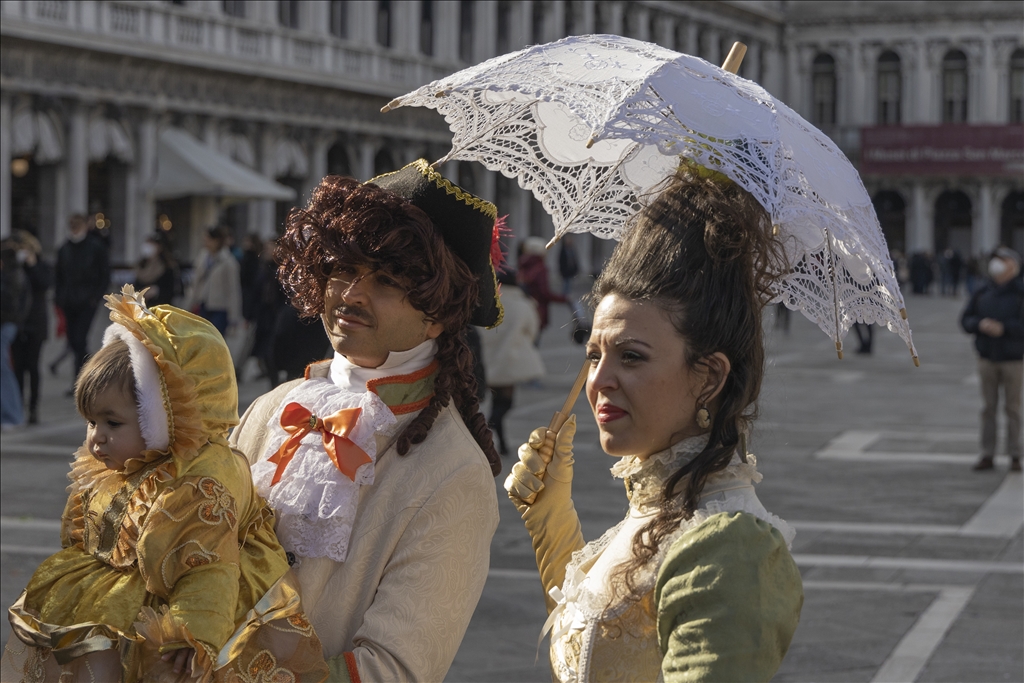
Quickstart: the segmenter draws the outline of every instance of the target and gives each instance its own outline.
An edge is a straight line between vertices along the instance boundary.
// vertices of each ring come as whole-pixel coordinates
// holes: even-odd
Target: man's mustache
[[[369,326],[374,326],[375,322],[372,316],[367,312],[360,308],[346,305],[340,305],[332,308],[332,315],[345,318],[352,319]]]

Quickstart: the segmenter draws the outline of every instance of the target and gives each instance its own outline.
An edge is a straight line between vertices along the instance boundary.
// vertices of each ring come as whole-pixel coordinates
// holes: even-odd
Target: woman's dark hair
[[[465,330],[477,301],[478,285],[467,265],[453,254],[426,214],[406,200],[382,188],[340,176],[326,176],[316,188],[307,207],[293,209],[287,217],[285,234],[278,240],[275,255],[278,265],[278,278],[302,318],[316,318],[324,312],[326,284],[335,264],[382,266],[407,285],[410,304],[444,329],[437,338],[439,371],[436,376],[433,399],[398,437],[396,448],[400,455],[407,454],[411,445],[423,442],[440,411],[452,400],[497,475],[502,466],[484,417],[480,412],[472,356],[465,339]]]
[[[774,235],[769,216],[753,196],[723,176],[692,164],[684,164],[640,213],[595,284],[591,297],[595,303],[612,293],[631,300],[651,301],[663,309],[686,344],[686,364],[692,368],[707,366],[707,356],[721,351],[732,365],[714,405],[709,440],[702,452],[672,475],[665,484],[658,514],[633,537],[631,558],[618,572],[629,592],[628,600],[639,601],[636,573],[656,557],[662,541],[693,515],[709,474],[725,469],[753,421],[764,370],[764,347],[761,322],[762,309],[770,299],[784,263],[782,247]]]

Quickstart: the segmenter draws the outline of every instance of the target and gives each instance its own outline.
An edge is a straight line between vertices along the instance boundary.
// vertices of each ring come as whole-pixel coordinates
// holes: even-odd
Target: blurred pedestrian
[[[549,303],[568,303],[566,297],[551,290],[549,284],[549,275],[545,258],[546,254],[546,243],[542,238],[533,236],[527,238],[522,245],[522,250],[519,261],[518,281],[523,290],[537,303],[537,309],[540,320],[539,332],[535,340],[539,341],[539,333],[548,326],[549,319]]]
[[[934,277],[932,259],[930,253],[922,252],[917,252],[912,255],[910,263],[910,275],[912,286],[912,290],[914,294],[927,294],[931,283]]]
[[[89,229],[86,217],[76,213],[69,218],[69,236],[58,252],[55,274],[55,303],[62,309],[66,322],[66,331],[68,343],[72,350],[75,377],[80,370],[88,354],[88,335],[98,306],[110,283],[109,253],[106,243]],[[67,396],[73,395],[73,390],[68,389]]]
[[[854,331],[858,339],[859,345],[856,352],[859,354],[872,354],[873,332],[873,325],[858,322],[854,322],[853,327]]]
[[[941,276],[940,289],[942,295],[955,296],[957,292],[962,273],[964,262],[958,251],[948,246],[943,252],[939,262],[940,272]]]
[[[494,328],[480,331],[485,374],[492,396],[492,407],[488,425],[498,438],[499,451],[503,456],[509,453],[504,427],[504,418],[513,405],[516,384],[538,379],[545,375],[543,360],[533,343],[539,331],[539,317],[534,303],[516,283],[516,272],[511,269],[498,271],[498,280],[501,286],[501,300],[504,310],[503,323]]]
[[[279,373],[274,362],[273,351],[273,334],[279,311],[288,305],[287,297],[277,278],[277,265],[274,259],[275,244],[269,241],[264,243],[255,287],[258,291],[259,303],[255,324],[254,344],[249,355],[256,357],[262,374],[270,380],[271,389],[280,384]]]
[[[897,279],[897,281],[902,289],[910,279],[910,270],[907,260],[902,251],[898,250],[891,250],[891,257],[893,261],[894,269]]]
[[[239,263],[227,246],[227,231],[219,226],[207,229],[204,239],[204,247],[196,257],[193,266],[193,276],[184,307],[211,322],[223,336],[227,335],[229,327],[240,323],[242,319],[242,301]]]
[[[149,305],[172,304],[175,298],[181,294],[182,285],[179,265],[172,255],[169,242],[164,233],[155,231],[141,246],[141,258],[135,269],[135,285],[137,292],[148,288],[145,298]]]
[[[578,275],[580,270],[578,253],[574,241],[574,237],[570,234],[565,234],[560,241],[559,254],[559,271],[562,281],[562,295],[569,299],[574,278]]]
[[[31,304],[30,293],[22,267],[18,262],[16,245],[9,240],[4,240],[0,245],[0,427],[5,431],[19,427],[24,423],[23,404],[11,361],[11,346],[26,315]]]
[[[983,403],[981,418],[981,457],[973,467],[976,471],[993,469],[997,439],[996,422],[1000,387],[1002,387],[1007,426],[1007,450],[1011,460],[1011,471],[1021,471],[1021,458],[1024,453],[1022,442],[1022,422],[1024,418],[1024,319],[1024,281],[1021,277],[1021,259],[1017,253],[1007,247],[998,247],[988,263],[989,280],[972,296],[961,317],[961,325],[966,332],[975,335],[975,345],[979,355],[978,365]]]
[[[17,245],[17,261],[21,264],[30,293],[31,304],[11,349],[13,367],[23,401],[28,404],[28,424],[38,424],[38,407],[40,392],[40,373],[39,364],[42,347],[48,336],[49,321],[48,310],[49,306],[48,293],[53,285],[53,267],[42,258],[42,246],[36,237],[25,231],[17,231],[14,240]]]

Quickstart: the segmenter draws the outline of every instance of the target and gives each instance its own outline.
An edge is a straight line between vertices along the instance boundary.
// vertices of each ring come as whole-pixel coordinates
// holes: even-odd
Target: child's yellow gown
[[[119,472],[106,469],[82,447],[70,472],[69,498],[62,520],[62,550],[42,563],[10,613],[13,633],[3,655],[2,680],[55,681],[63,674],[80,681],[196,680],[172,674],[170,664],[160,661],[161,652],[184,646],[195,648],[194,674],[203,681],[322,681],[328,675],[319,641],[305,617],[287,558],[275,535],[273,513],[255,491],[246,459],[226,445],[227,432],[237,421],[237,390],[230,353],[219,333],[207,321],[170,306],[145,307],[142,297],[127,287],[121,297],[107,296],[113,322],[104,339],[120,338],[128,342],[138,389],[140,424],[148,446],[161,429],[169,448],[145,451]]]

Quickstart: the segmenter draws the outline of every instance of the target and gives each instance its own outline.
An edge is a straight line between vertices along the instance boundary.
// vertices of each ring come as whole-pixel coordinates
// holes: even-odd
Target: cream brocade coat
[[[418,412],[397,414],[398,424],[390,438],[378,437],[374,484],[361,487],[346,562],[336,562],[326,557],[302,558],[294,569],[298,577],[304,606],[336,674],[368,682],[401,680],[442,681],[457,652],[488,576],[490,543],[498,523],[496,488],[487,460],[455,408],[451,405],[441,411],[424,442],[412,446],[407,456],[399,456],[394,446],[398,436]],[[230,439],[253,463],[260,458],[269,435],[266,424],[287,394],[303,379],[281,385],[253,402]],[[328,362],[310,367],[310,376],[327,377]]]

